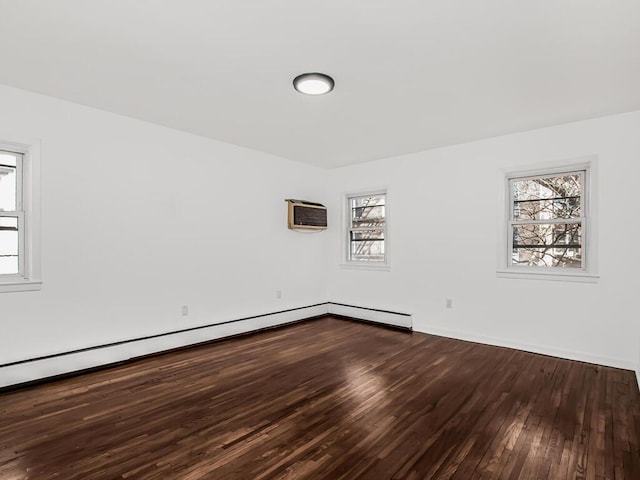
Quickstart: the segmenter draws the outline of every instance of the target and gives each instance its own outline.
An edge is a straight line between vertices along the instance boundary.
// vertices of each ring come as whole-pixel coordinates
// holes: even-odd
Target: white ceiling
[[[0,82],[285,157],[326,167],[334,167],[512,132],[627,111],[640,109],[640,0],[392,0],[326,0],[319,2],[300,0],[0,0]],[[315,97],[301,95],[292,88],[293,77],[309,70],[333,75],[337,86],[331,95]]]

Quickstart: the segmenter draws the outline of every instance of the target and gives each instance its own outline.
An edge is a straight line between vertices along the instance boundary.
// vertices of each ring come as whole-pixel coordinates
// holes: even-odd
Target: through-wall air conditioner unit
[[[325,206],[319,203],[311,202],[303,200],[290,199],[286,199],[288,206],[288,228],[297,230],[301,229],[308,230],[323,230],[327,229],[327,210]]]

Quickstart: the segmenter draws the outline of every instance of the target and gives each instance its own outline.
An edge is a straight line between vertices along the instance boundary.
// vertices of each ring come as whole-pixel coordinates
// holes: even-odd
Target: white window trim
[[[597,156],[593,155],[567,160],[544,163],[533,166],[525,166],[516,170],[500,169],[499,178],[500,205],[501,207],[498,237],[498,260],[497,277],[501,278],[560,281],[584,283],[595,283],[599,280],[598,267],[598,215],[597,211],[598,199],[597,171],[598,167]],[[583,269],[572,269],[548,267],[532,267],[514,266],[509,264],[510,246],[511,197],[510,184],[510,179],[519,177],[553,175],[574,171],[585,171],[585,188],[586,194],[583,198],[584,212],[583,250],[584,252]]]
[[[390,271],[391,266],[390,261],[390,237],[389,233],[390,219],[390,198],[388,186],[379,188],[346,193],[343,194],[342,225],[343,232],[342,251],[342,262],[340,266],[345,269],[376,271]],[[384,230],[385,242],[385,262],[370,262],[359,260],[352,260],[349,258],[350,238],[350,224],[351,220],[350,205],[349,198],[371,195],[378,195],[385,194],[385,226]]]
[[[41,141],[37,140],[13,140],[9,141],[3,139],[10,138],[15,139],[15,136],[0,134],[0,150],[10,151],[22,154],[22,183],[17,187],[22,189],[22,210],[24,214],[21,218],[21,226],[24,232],[21,248],[23,253],[19,258],[21,274],[16,275],[0,275],[0,293],[40,290],[42,285],[41,272],[40,208]]]

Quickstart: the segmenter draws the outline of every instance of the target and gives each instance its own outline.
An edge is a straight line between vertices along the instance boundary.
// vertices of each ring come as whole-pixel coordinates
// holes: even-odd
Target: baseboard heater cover
[[[118,342],[9,363],[0,366],[0,388],[13,386],[117,363],[152,354],[251,332],[257,331],[326,315],[328,310],[326,302],[315,305],[234,320],[172,332]]]
[[[350,305],[341,303],[329,302],[329,314],[331,314],[363,320],[397,327],[411,330],[413,325],[411,314],[371,308]]]
[[[408,314],[331,302],[317,304],[249,317],[231,320],[138,338],[28,359],[11,362],[0,365],[0,391],[66,375],[78,373],[128,361],[145,356],[216,340],[276,327],[333,314],[355,320],[360,320],[408,330],[412,330],[412,315]]]

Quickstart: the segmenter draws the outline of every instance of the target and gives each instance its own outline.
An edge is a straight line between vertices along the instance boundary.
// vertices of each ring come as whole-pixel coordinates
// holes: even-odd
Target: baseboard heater
[[[328,314],[359,320],[362,320],[374,323],[386,325],[408,330],[412,330],[412,316],[411,314],[351,305],[342,303],[330,302],[328,305]]]
[[[0,365],[0,391],[16,388],[69,375],[73,375],[151,355],[231,337],[331,315],[374,323],[410,331],[412,327],[412,318],[410,314],[367,308],[339,303],[325,302],[270,313],[234,319],[206,325],[125,340],[27,359],[14,361]]]

